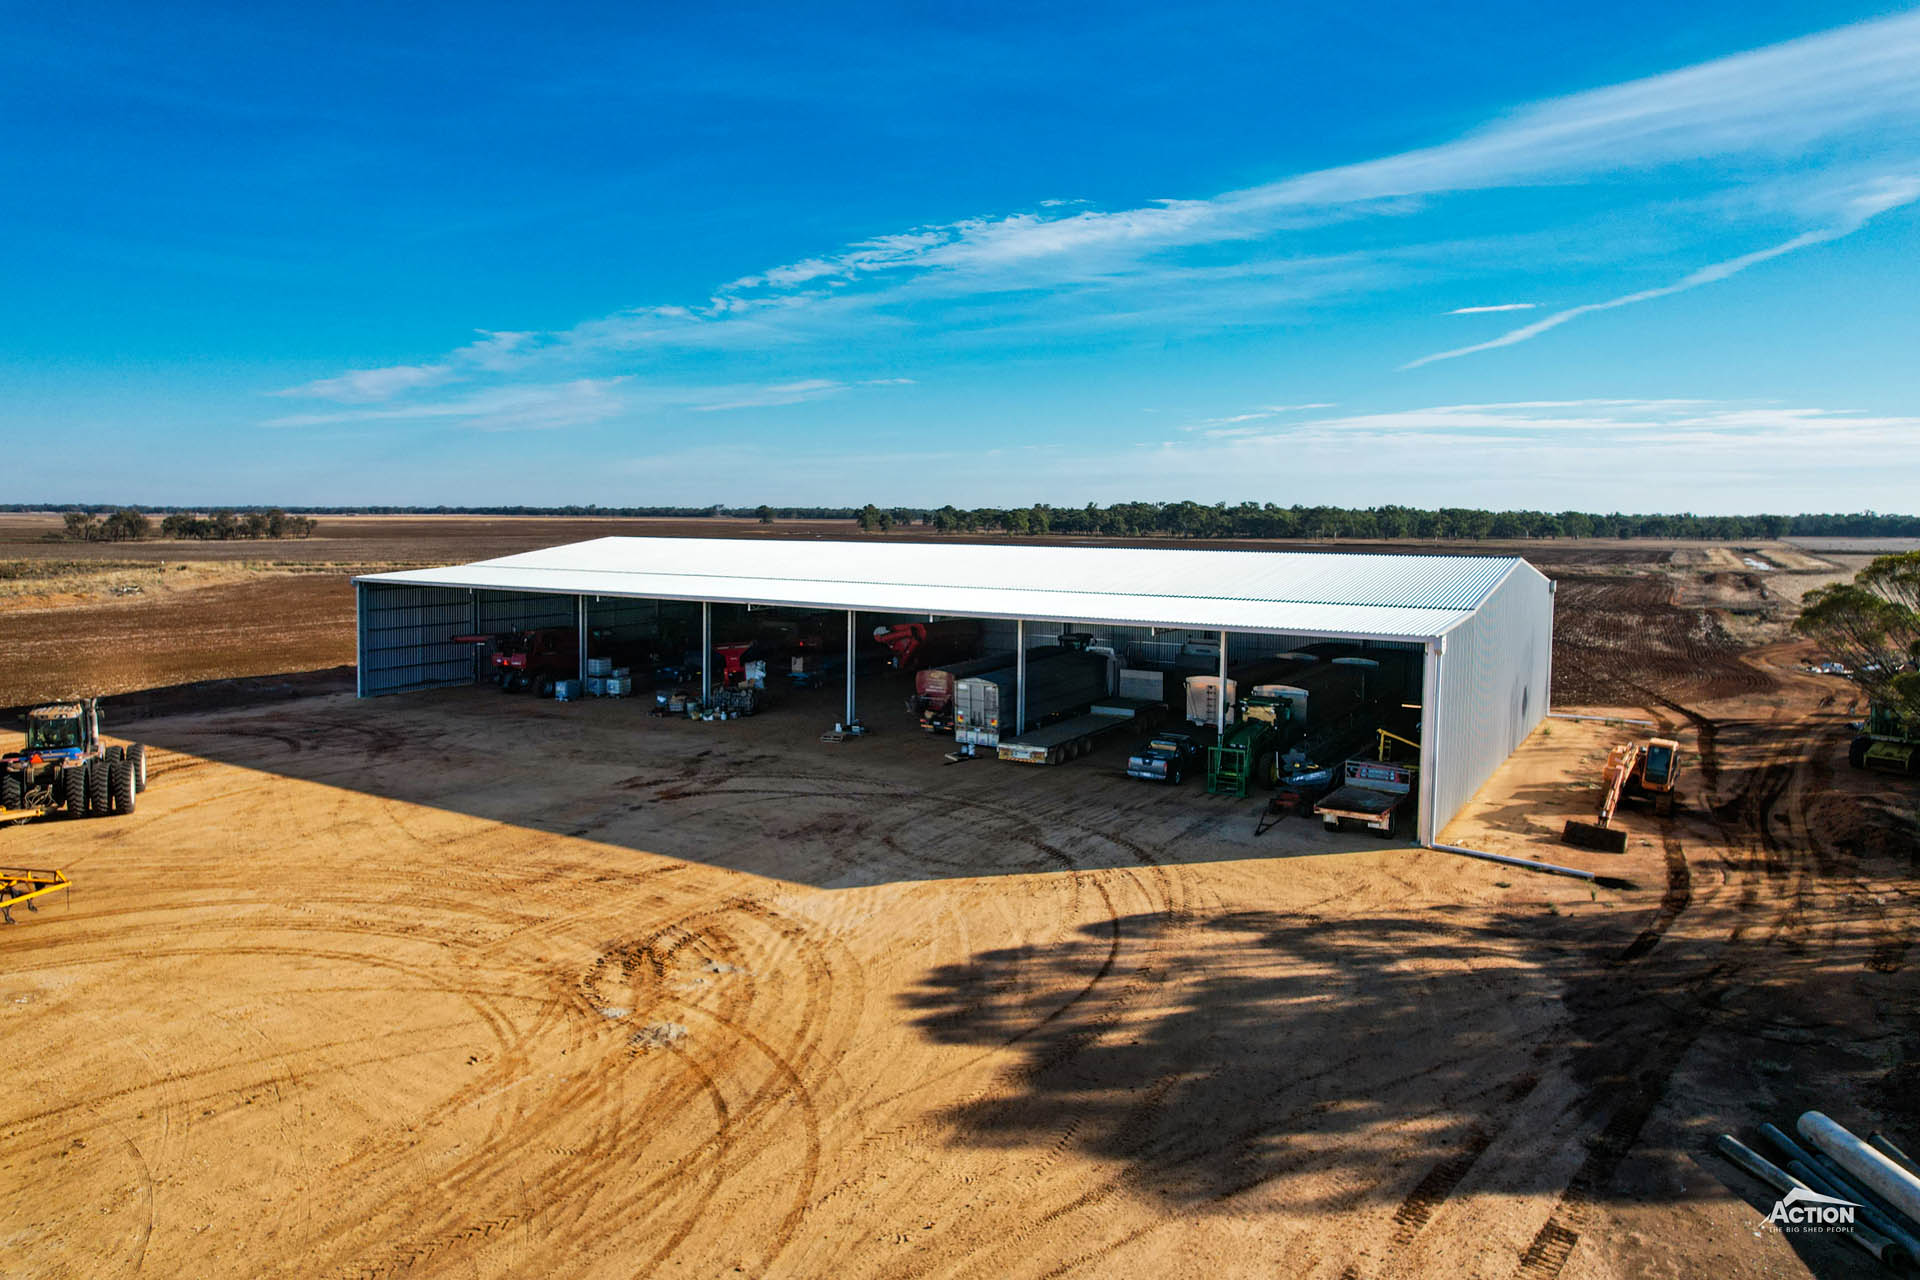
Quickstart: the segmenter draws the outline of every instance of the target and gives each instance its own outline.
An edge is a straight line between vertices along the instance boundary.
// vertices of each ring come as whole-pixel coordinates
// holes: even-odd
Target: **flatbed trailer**
[[[1345,763],[1343,784],[1315,804],[1314,811],[1328,831],[1338,831],[1344,822],[1350,821],[1362,824],[1383,838],[1392,838],[1397,832],[1401,811],[1409,806],[1415,794],[1417,770],[1414,766],[1367,760],[1349,760]]]
[[[1088,713],[1031,731],[1016,738],[1004,738],[997,745],[999,759],[1018,763],[1039,764],[1057,764],[1088,753],[1100,737],[1115,730],[1135,725],[1161,705],[1147,700],[1116,698],[1097,703]]]

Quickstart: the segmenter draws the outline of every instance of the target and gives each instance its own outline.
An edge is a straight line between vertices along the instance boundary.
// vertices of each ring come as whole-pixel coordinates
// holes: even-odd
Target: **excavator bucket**
[[[1579,821],[1573,818],[1561,834],[1561,844],[1571,844],[1576,848],[1591,848],[1602,854],[1624,854],[1626,850],[1626,831],[1620,831],[1619,827],[1601,827],[1597,821]]]
[[[1602,826],[1597,823],[1570,819],[1565,825],[1561,839],[1563,843],[1586,849],[1617,854],[1625,853],[1628,843],[1626,830]]]

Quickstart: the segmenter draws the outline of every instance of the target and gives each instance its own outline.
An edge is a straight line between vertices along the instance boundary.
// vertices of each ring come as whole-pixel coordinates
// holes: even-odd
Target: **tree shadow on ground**
[[[1589,920],[1509,911],[1489,917],[1446,908],[1335,919],[1256,911],[1181,918],[1148,914],[1088,926],[1059,946],[994,949],[933,970],[901,1002],[932,1041],[1011,1051],[1010,1088],[947,1113],[961,1144],[1017,1150],[1069,1146],[1109,1163],[1127,1188],[1195,1207],[1288,1175],[1288,1205],[1301,1211],[1348,1212],[1370,1196],[1405,1194],[1397,1221],[1420,1220],[1468,1177],[1494,1183],[1502,1193],[1559,1192],[1570,1186],[1589,1199],[1644,1198],[1646,1186],[1617,1178],[1626,1153],[1649,1154],[1645,1130],[1682,1063],[1706,1035],[1750,1058],[1749,1041],[1790,1060],[1799,1050],[1760,1038],[1780,1008],[1792,1019],[1814,1016],[1805,992],[1858,970],[1866,956],[1856,944],[1833,945],[1815,963],[1773,974],[1710,943],[1638,943],[1625,920],[1596,911]],[[1826,1092],[1867,1087],[1877,1072],[1866,1056],[1813,1045]],[[1766,1117],[1787,1109],[1780,1078],[1754,1074],[1726,1082]],[[1675,1164],[1692,1149],[1665,1137],[1651,1154]]]

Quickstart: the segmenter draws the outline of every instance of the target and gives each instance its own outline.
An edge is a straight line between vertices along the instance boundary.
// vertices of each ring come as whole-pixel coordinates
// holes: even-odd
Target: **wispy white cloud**
[[[1331,401],[1298,404],[1261,406],[1248,411],[1224,416],[1200,419],[1183,425],[1178,430],[1219,436],[1239,433],[1242,424],[1271,420],[1286,414],[1324,409],[1336,407]]]
[[[1902,177],[1881,180],[1849,200],[1843,218],[1834,225],[1802,233],[1780,243],[1700,268],[1668,285],[1637,291],[1607,300],[1565,309],[1488,341],[1424,356],[1400,367],[1405,370],[1521,343],[1584,315],[1663,298],[1726,279],[1749,268],[1801,249],[1835,240],[1854,233],[1878,215],[1920,201],[1920,177]]]
[[[265,423],[270,427],[297,428],[426,420],[438,420],[469,429],[486,431],[547,430],[582,426],[604,421],[623,411],[626,405],[618,391],[625,378],[575,380],[556,384],[495,388],[447,400],[347,410],[287,415]]]
[[[1459,307],[1446,312],[1447,315],[1466,315],[1517,311],[1534,309],[1538,304],[1530,302],[1512,303]]]
[[[847,383],[826,379],[807,379],[735,392],[727,398],[691,405],[696,411],[711,412],[791,405],[842,393],[848,389]]]
[[[453,376],[448,364],[429,365],[405,365],[364,370],[353,370],[331,378],[322,379],[270,393],[278,396],[332,400],[344,403],[367,403],[381,401],[401,393],[440,385]]]
[[[540,334],[527,332],[476,330],[480,338],[452,353],[452,359],[457,362],[486,370],[497,371],[513,367],[517,363],[516,357],[522,355],[528,347],[539,340]]]
[[[1872,414],[1841,409],[1694,399],[1613,398],[1430,406],[1316,418],[1225,438],[1191,436],[1124,447],[1105,441],[1020,449],[1017,469],[974,449],[896,451],[767,450],[775,485],[772,502],[851,504],[884,487],[900,502],[1011,506],[1025,503],[1179,499],[1201,494],[1229,502],[1454,505],[1612,511],[1630,490],[1633,509],[1714,512],[1803,509],[1809,476],[1846,474],[1862,452],[1887,459],[1887,465],[1854,493],[1858,502],[1883,507],[1920,484],[1920,456],[1906,446],[1920,428],[1920,416]],[[635,460],[632,466],[651,475],[708,475],[702,463],[734,455],[702,446],[684,454]],[[1711,472],[1718,483],[1704,492],[1696,477]],[[1369,459],[1365,469],[1350,465],[1356,455]],[[702,501],[691,484],[683,499]]]
[[[1667,285],[1565,310],[1492,341],[1423,357],[1416,365],[1523,342],[1580,316],[1701,287],[1768,260],[1838,239],[1876,215],[1834,207],[1874,178],[1891,191],[1920,170],[1920,11],[1913,11],[1650,77],[1528,105],[1448,142],[1200,198],[1168,197],[1108,211],[1073,201],[1044,201],[1032,209],[962,218],[870,237],[733,279],[699,302],[649,302],[551,332],[489,332],[426,369],[541,379],[642,359],[664,363],[687,353],[714,359],[749,348],[757,355],[844,343],[855,332],[869,348],[930,327],[988,342],[1039,333],[1122,334],[1161,326],[1220,327],[1392,288],[1408,280],[1472,274],[1473,261],[1429,259],[1410,269],[1420,243],[1411,236],[1368,236],[1365,248],[1307,258],[1290,236],[1364,218],[1407,221],[1450,195],[1562,183],[1592,197],[1685,173],[1723,194],[1761,180],[1772,188],[1764,214],[1772,246],[1703,267]],[[1724,237],[1730,222],[1761,220],[1754,201],[1743,211],[1724,201],[1715,235],[1692,230],[1693,242]],[[1650,236],[1615,238],[1611,262],[1631,264]],[[350,374],[316,384],[374,397],[378,380],[358,392]],[[1459,308],[1455,315],[1528,308],[1534,303]],[[1657,207],[1645,190],[1615,197]]]
[[[913,378],[881,378],[852,383],[822,377],[769,384],[679,385],[640,382],[628,376],[488,388],[450,397],[284,415],[263,424],[273,428],[303,428],[415,421],[441,421],[480,431],[543,430],[586,426],[671,409],[713,412],[790,406],[866,388],[915,385]]]

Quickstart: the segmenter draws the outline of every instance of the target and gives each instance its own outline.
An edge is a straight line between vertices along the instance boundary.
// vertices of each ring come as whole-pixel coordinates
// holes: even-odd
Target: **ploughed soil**
[[[786,695],[768,715],[712,725],[650,718],[639,701],[557,704],[475,688],[357,702],[323,676],[170,690],[130,699],[109,727],[150,745],[153,777],[134,814],[0,829],[4,861],[65,868],[75,888],[0,928],[0,1012],[8,1114],[0,1128],[0,1271],[17,1276],[933,1276],[1406,1277],[1869,1276],[1878,1266],[1839,1239],[1759,1230],[1774,1195],[1710,1154],[1711,1137],[1817,1109],[1920,1146],[1913,785],[1849,771],[1843,684],[1802,674],[1794,646],[1741,647],[1680,603],[1690,585],[1659,565],[1654,590],[1585,569],[1563,586],[1556,677],[1592,710],[1653,720],[1685,744],[1684,804],[1672,818],[1626,811],[1627,853],[1594,855],[1556,843],[1562,822],[1588,813],[1607,744],[1648,728],[1554,720],[1533,736],[1444,835],[1449,842],[1600,871],[1602,887],[1288,820],[1255,836],[1261,804],[1124,779],[1121,741],[1058,769],[943,761],[946,744],[907,727],[897,680],[870,678],[860,693],[875,736],[833,747],[816,735],[841,713],[838,689]],[[104,615],[69,613],[79,640]]]
[[[428,516],[325,516],[309,539],[217,542],[76,543],[47,539],[61,527],[56,515],[0,515],[0,709],[86,694],[106,695],[235,677],[264,677],[354,662],[352,575],[370,572],[472,561],[606,535],[925,539],[924,530],[862,536],[852,521],[783,521],[767,527],[748,520]],[[1805,588],[1849,575],[1866,557],[1826,549],[1816,556],[1784,543],[1735,548],[1714,544],[1593,539],[1465,542],[1305,543],[1083,538],[1025,540],[1112,546],[1253,548],[1520,555],[1562,583],[1557,625],[1554,700],[1559,703],[1603,701],[1643,680],[1647,645],[1672,674],[1708,668],[1735,687],[1764,681],[1736,661],[1743,647],[1776,636]],[[997,535],[955,535],[944,540],[1008,542]]]

